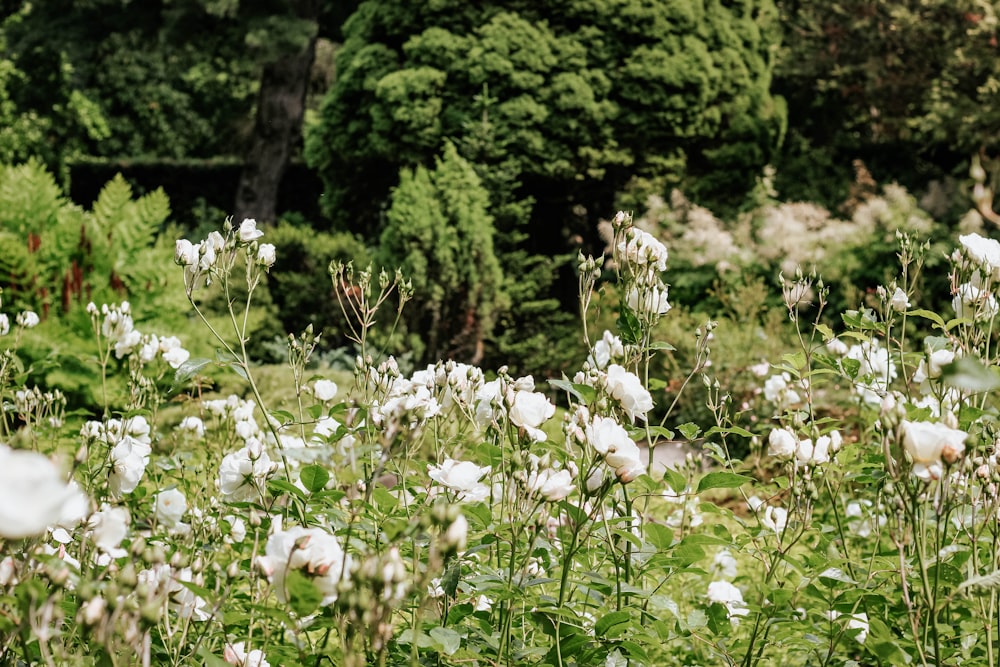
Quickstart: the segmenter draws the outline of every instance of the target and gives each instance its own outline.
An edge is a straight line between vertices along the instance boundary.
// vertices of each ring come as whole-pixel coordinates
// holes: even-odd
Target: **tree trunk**
[[[305,49],[298,52],[288,53],[264,66],[261,78],[255,126],[240,178],[236,195],[234,219],[237,223],[246,217],[260,221],[272,222],[276,219],[278,190],[294,147],[300,142],[307,87],[314,58],[317,32],[314,30]],[[315,21],[318,17],[318,1],[305,0],[293,3],[298,17]]]

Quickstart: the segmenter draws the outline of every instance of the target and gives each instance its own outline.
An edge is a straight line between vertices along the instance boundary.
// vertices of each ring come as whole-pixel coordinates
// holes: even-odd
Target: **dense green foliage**
[[[386,214],[387,222],[381,236],[378,258],[383,267],[399,267],[412,283],[415,302],[407,319],[408,331],[416,335],[408,342],[418,357],[430,360],[458,355],[479,360],[483,355],[483,339],[491,334],[498,310],[504,306],[503,273],[493,248],[493,218],[489,213],[489,194],[483,187],[477,174],[449,142],[433,171],[420,166],[401,172],[399,185],[393,190],[392,204]]]
[[[307,157],[327,183],[327,205],[331,216],[345,224],[364,225],[377,219],[375,202],[385,201],[400,166],[428,165],[447,139],[462,147],[487,126],[497,146],[496,162],[512,165],[521,183],[520,191],[536,200],[533,232],[547,250],[557,246],[563,227],[586,231],[570,214],[573,206],[583,206],[592,223],[598,211],[606,211],[619,191],[631,184],[644,194],[681,179],[708,196],[733,202],[753,184],[753,174],[769,161],[784,124],[784,107],[768,92],[777,24],[772,2],[621,2],[492,2],[473,5],[460,1],[364,3],[344,26],[345,43],[337,58],[338,75],[322,107],[320,121],[307,138]]]

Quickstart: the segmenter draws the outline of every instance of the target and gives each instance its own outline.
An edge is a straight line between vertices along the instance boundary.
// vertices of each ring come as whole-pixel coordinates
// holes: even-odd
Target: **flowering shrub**
[[[840,335],[822,322],[829,288],[801,271],[783,281],[782,297],[799,347],[758,370],[770,423],[743,426],[729,393],[708,373],[715,322],[697,329],[693,370],[668,392],[649,378],[655,360],[673,349],[653,332],[669,316],[667,247],[621,213],[611,223],[611,255],[621,297],[616,331],[591,332],[590,309],[605,260],[579,257],[580,297],[589,357],[574,376],[538,381],[446,360],[406,374],[373,346],[372,328],[403,307],[413,289],[402,277],[337,264],[331,270],[358,354],[352,387],[306,374],[318,341],[311,328],[288,336],[288,361],[295,399],[291,410],[269,408],[246,349],[254,293],[277,260],[266,234],[252,219],[175,247],[187,298],[220,351],[215,360],[192,358],[168,332],[138,332],[129,303],[89,305],[101,378],[121,368],[131,389],[118,405],[105,398],[104,415],[80,423],[58,393],[21,385],[19,337],[38,322],[28,311],[1,316],[0,390],[4,402],[0,472],[0,661],[34,664],[452,664],[645,665],[731,664],[996,664],[1000,575],[995,409],[990,393],[999,386],[992,307],[1000,271],[1000,242],[965,234],[950,257],[955,313],[922,309],[915,288],[928,248],[900,235],[901,274],[878,292],[880,308],[846,312]],[[246,396],[199,396],[195,385],[175,426],[162,419],[157,381],[169,376],[179,392],[209,363],[233,370],[246,384]],[[670,408],[654,412],[698,375],[706,388],[713,424],[674,423]],[[218,288],[231,306],[226,327],[202,314],[207,285]],[[658,449],[679,437],[702,446],[674,465],[654,464]],[[832,418],[822,403],[835,397],[851,409]],[[732,445],[750,440],[749,455],[736,459]],[[913,321],[925,322],[929,335],[914,341]]]

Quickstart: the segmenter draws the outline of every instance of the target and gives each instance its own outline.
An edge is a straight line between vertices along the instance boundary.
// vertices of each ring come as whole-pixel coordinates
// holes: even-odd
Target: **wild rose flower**
[[[127,534],[130,521],[129,512],[124,507],[113,507],[103,504],[100,511],[96,512],[90,517],[88,524],[90,531],[90,538],[101,551],[113,558],[119,558],[126,555],[126,551],[118,546]]]
[[[769,446],[768,451],[768,455],[778,458],[790,458],[795,455],[798,446],[798,442],[796,436],[788,430],[783,428],[772,429],[768,437]]]
[[[978,234],[975,233],[959,236],[959,241],[964,248],[967,255],[978,267],[982,268],[985,274],[995,279],[1000,279],[1000,242],[990,238],[985,238]]]
[[[320,528],[306,528],[296,526],[286,530],[279,530],[270,536],[265,547],[265,555],[257,558],[257,565],[272,582],[274,590],[279,600],[286,601],[285,577],[290,570],[298,570],[307,575],[323,596],[321,604],[326,606],[334,602],[338,595],[338,585],[342,579],[349,578],[352,568],[352,559],[343,550],[338,540]]]
[[[316,399],[320,401],[325,402],[332,400],[336,395],[338,391],[338,387],[336,383],[332,381],[324,379],[320,379],[315,382],[313,386],[313,393]]]
[[[203,421],[201,418],[194,416],[186,416],[180,423],[177,428],[178,430],[193,433],[198,438],[204,437],[205,432],[205,426]]]
[[[815,442],[811,439],[804,439],[798,442],[795,454],[797,466],[810,466],[825,463],[829,461],[829,452],[831,440],[830,436],[825,435],[817,438]]]
[[[647,413],[654,407],[651,395],[645,388],[638,377],[621,366],[616,364],[612,364],[608,366],[606,382],[607,391],[621,406],[632,422],[637,418],[645,421]]]
[[[739,617],[749,614],[749,610],[743,598],[742,593],[739,588],[727,581],[720,580],[711,582],[706,593],[706,597],[710,603],[717,603],[725,606],[730,619],[735,620]]]
[[[177,369],[190,358],[190,353],[182,347],[181,341],[176,336],[167,336],[159,339],[159,346],[164,360],[172,368]]]
[[[801,399],[798,393],[790,387],[791,377],[786,371],[782,373],[770,376],[765,382],[763,389],[765,399],[773,403],[780,409],[785,409],[800,402]]]
[[[543,393],[530,391],[516,391],[508,414],[512,423],[525,430],[533,442],[544,442],[547,438],[546,433],[539,428],[542,424],[553,416],[555,412],[555,407]]]
[[[199,248],[186,239],[178,239],[175,244],[175,263],[182,266],[195,266],[198,262],[199,252]]]
[[[259,245],[257,257],[257,262],[262,266],[268,269],[272,267],[276,261],[276,250],[274,244],[265,243]]]
[[[252,452],[249,445],[227,455],[223,459],[220,465],[218,483],[222,498],[229,502],[238,502],[259,499],[265,482],[274,470],[271,461],[266,452],[259,450],[259,444]]]
[[[953,462],[959,458],[965,449],[964,443],[968,433],[939,422],[915,422],[903,420],[900,425],[903,442],[903,448],[913,462],[913,474],[924,480],[940,479],[943,472],[942,458],[948,462]]]
[[[737,560],[728,549],[721,549],[715,556],[713,560],[713,570],[718,572],[727,579],[731,580],[737,576]]]
[[[952,305],[957,317],[978,320],[990,320],[998,313],[998,302],[992,294],[970,283],[962,283],[958,288],[952,301]]]
[[[471,502],[481,501],[489,495],[489,488],[480,482],[483,476],[489,473],[491,469],[489,466],[481,467],[471,462],[465,461],[458,461],[448,458],[439,466],[429,465],[428,470],[429,477],[440,484],[456,492],[459,499]]]
[[[253,219],[248,218],[243,220],[240,225],[238,233],[240,241],[244,243],[249,243],[263,236],[263,231],[257,229],[257,222]]]
[[[665,286],[651,285],[640,285],[631,289],[626,296],[626,303],[630,309],[647,318],[654,318],[665,314],[671,310],[671,306],[668,300],[668,291]]]
[[[657,239],[649,233],[632,226],[625,233],[624,237],[617,246],[618,253],[635,273],[639,267],[646,268],[656,272],[665,272],[668,256],[668,252],[665,246]]]
[[[109,487],[114,497],[120,497],[124,494],[132,492],[139,484],[148,464],[151,451],[151,447],[127,434],[113,447],[110,453],[110,459],[111,469],[109,475]]]
[[[939,378],[941,376],[943,367],[951,363],[955,360],[956,355],[955,351],[947,349],[940,349],[929,352],[927,359],[922,360],[918,368],[913,377],[913,381],[918,384],[923,384],[926,380]]]
[[[227,644],[224,650],[223,657],[226,662],[237,667],[270,667],[270,663],[266,660],[265,655],[261,650],[255,649],[246,652],[244,642],[240,642],[233,644]]]
[[[590,356],[587,361],[592,368],[600,369],[604,370],[613,359],[623,357],[625,352],[624,346],[620,338],[609,331],[605,330],[601,339],[595,343]]]
[[[40,323],[39,317],[35,312],[28,310],[19,313],[16,317],[16,324],[26,329],[33,328]]]
[[[10,323],[9,318],[7,314],[0,314],[0,337],[8,334],[10,330]]]
[[[576,489],[572,473],[566,469],[557,470],[550,468],[543,469],[533,472],[529,478],[527,486],[529,493],[536,494],[550,502],[554,502],[565,499]]]
[[[906,294],[897,286],[890,300],[890,307],[897,312],[905,312],[911,305]]]
[[[187,510],[187,503],[185,495],[178,488],[172,488],[161,492],[157,494],[154,503],[154,515],[159,523],[169,529],[177,528],[180,524],[184,514]]]
[[[89,504],[86,498],[76,485],[67,484],[65,476],[51,460],[39,453],[30,451],[14,450],[0,443],[0,537],[16,539],[38,535],[44,532],[48,526],[59,523],[75,507]]]
[[[586,437],[588,442],[603,458],[608,467],[615,471],[616,476],[622,481],[626,483],[633,480],[645,471],[645,465],[642,460],[641,453],[636,444],[628,435],[627,431],[613,419],[595,416],[592,422],[586,428]]]

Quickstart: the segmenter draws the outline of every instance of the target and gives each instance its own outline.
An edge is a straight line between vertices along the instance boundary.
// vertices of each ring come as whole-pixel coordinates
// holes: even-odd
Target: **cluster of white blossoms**
[[[619,210],[613,222],[613,226],[616,231],[616,244],[614,248],[614,261],[619,268],[624,279],[626,304],[643,322],[654,323],[671,309],[668,299],[668,289],[661,276],[666,270],[668,255],[665,245],[649,233],[633,225],[631,216]]]
[[[833,355],[841,358],[841,367],[845,374],[853,380],[857,393],[869,404],[879,404],[889,392],[889,386],[897,376],[896,366],[888,348],[882,347],[877,338],[848,346],[837,338],[832,338],[826,345],[826,350]],[[857,364],[848,373],[848,364],[844,364],[845,359]]]
[[[211,232],[206,239],[196,244],[186,239],[176,240],[174,262],[183,267],[188,294],[204,279],[206,284],[210,283],[214,273],[219,269],[219,262],[223,261],[227,269],[236,251],[242,249],[246,252],[247,262],[268,271],[276,261],[276,250],[273,244],[258,242],[264,233],[257,228],[256,220],[247,218],[243,220],[239,227],[234,229],[228,220],[225,227],[226,236],[217,231]]]
[[[975,320],[990,320],[1000,312],[997,299],[994,293],[1000,285],[1000,242],[994,239],[982,237],[978,234],[971,234],[958,237],[962,248],[955,253],[952,260],[960,267],[965,259],[973,270],[968,274],[968,281],[956,286],[952,302],[957,317]]]
[[[116,358],[121,359],[133,354],[143,364],[149,364],[159,357],[172,368],[176,369],[189,359],[190,354],[182,345],[181,341],[175,336],[160,337],[155,334],[143,334],[135,328],[130,303],[125,300],[119,304],[104,304],[99,308],[92,302],[87,305],[87,311],[101,335],[113,347]]]
[[[450,490],[459,502],[480,502],[490,497],[491,487],[482,482],[483,477],[489,474],[491,469],[489,466],[482,467],[468,461],[458,461],[447,457],[440,465],[428,465],[428,476],[434,481]]]
[[[28,329],[33,328],[40,323],[40,318],[34,311],[26,310],[18,313],[15,317],[15,324],[22,329]],[[9,316],[0,312],[0,336],[4,336],[8,334],[11,328]]]
[[[109,488],[116,499],[135,490],[142,478],[148,464],[152,449],[150,427],[146,419],[141,414],[123,420],[111,419],[103,422],[97,421],[87,421],[79,432],[86,442],[103,444],[109,447],[108,460],[109,467],[108,478]]]
[[[830,461],[833,454],[838,451],[842,443],[842,436],[837,430],[821,435],[814,439],[810,438],[799,439],[792,431],[786,428],[774,428],[768,436],[768,455],[784,460],[794,461],[796,467],[813,467]]]

